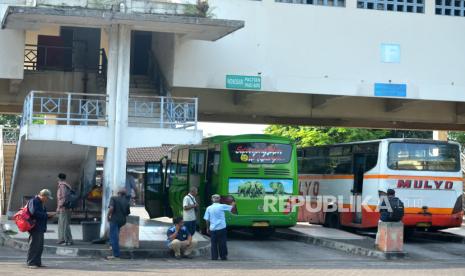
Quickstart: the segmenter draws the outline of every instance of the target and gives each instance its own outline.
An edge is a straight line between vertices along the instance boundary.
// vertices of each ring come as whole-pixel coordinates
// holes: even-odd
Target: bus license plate
[[[268,227],[269,225],[269,223],[267,222],[255,222],[251,225],[254,227]]]
[[[419,222],[421,223],[417,223],[416,226],[419,227],[426,227],[424,228],[428,227],[431,227],[431,223],[423,222]]]

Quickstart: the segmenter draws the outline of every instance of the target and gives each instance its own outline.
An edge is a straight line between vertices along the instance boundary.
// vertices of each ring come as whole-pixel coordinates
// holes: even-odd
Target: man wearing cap
[[[125,225],[127,216],[130,214],[130,208],[129,201],[126,196],[127,192],[125,188],[119,190],[116,196],[111,197],[109,207],[108,216],[108,220],[110,223],[110,231],[109,236],[110,242],[112,249],[113,255],[106,258],[108,259],[115,259],[120,257],[119,239],[119,235],[121,227]]]
[[[235,204],[234,200],[231,204],[233,205],[220,204],[220,195],[216,194],[211,197],[213,204],[206,209],[204,217],[207,223],[207,232],[211,237],[211,256],[212,260],[218,260],[218,254],[221,260],[227,260],[228,251],[227,248],[227,233],[225,216],[225,212],[231,212]]]
[[[47,222],[48,218],[53,216],[55,213],[47,213],[45,206],[45,204],[49,199],[54,200],[51,193],[49,189],[44,189],[39,192],[39,194],[29,201],[27,205],[29,211],[33,220],[35,220],[35,225],[29,232],[29,245],[27,257],[27,264],[29,268],[37,268],[44,267],[41,260],[44,244],[44,234],[47,229]]]

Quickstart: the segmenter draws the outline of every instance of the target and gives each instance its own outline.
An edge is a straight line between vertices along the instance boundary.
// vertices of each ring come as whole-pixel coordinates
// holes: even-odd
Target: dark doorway
[[[131,55],[131,75],[147,75],[150,59],[150,55],[152,40],[152,32],[133,31],[132,33],[131,50],[132,48]]]
[[[362,200],[363,188],[364,176],[366,165],[366,155],[362,154],[355,154],[353,160],[353,166],[354,180],[352,192],[354,200],[355,209],[355,213],[353,222],[358,224],[362,223],[362,205],[361,207]]]

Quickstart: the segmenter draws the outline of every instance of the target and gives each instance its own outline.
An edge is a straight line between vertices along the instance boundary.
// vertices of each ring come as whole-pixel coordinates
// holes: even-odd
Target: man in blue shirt
[[[44,189],[39,192],[39,194],[32,199],[28,201],[27,207],[32,219],[35,221],[35,225],[29,232],[29,246],[27,256],[27,264],[29,268],[36,268],[45,267],[42,263],[41,258],[44,246],[44,234],[47,229],[47,222],[48,218],[54,216],[54,213],[48,213],[44,205],[49,199],[53,199],[50,190]]]
[[[222,260],[227,260],[228,251],[227,248],[227,233],[225,216],[225,212],[231,212],[236,203],[233,200],[232,205],[220,204],[220,195],[216,194],[212,196],[212,200],[213,204],[209,206],[206,210],[204,217],[207,223],[207,233],[210,234],[211,240],[211,256],[212,260],[217,260],[219,255]]]
[[[168,229],[167,234],[167,244],[170,249],[174,251],[175,257],[176,259],[180,259],[181,257],[188,258],[192,258],[191,254],[193,250],[196,246],[197,242],[192,239],[192,236],[184,225],[184,221],[181,217],[173,218],[173,226]]]

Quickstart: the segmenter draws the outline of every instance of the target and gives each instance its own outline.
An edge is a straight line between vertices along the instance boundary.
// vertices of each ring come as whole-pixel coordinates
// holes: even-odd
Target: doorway
[[[363,189],[364,175],[366,167],[366,154],[355,154],[353,161],[353,175],[354,179],[352,193],[353,199],[353,203],[355,207],[355,210],[353,219],[353,223],[362,224],[362,197]]]
[[[152,33],[150,32],[136,31],[132,31],[131,48],[131,75],[147,75],[150,61],[151,57]]]

